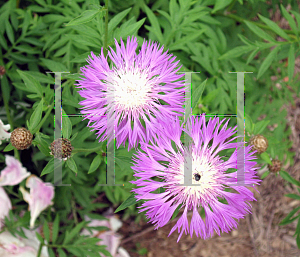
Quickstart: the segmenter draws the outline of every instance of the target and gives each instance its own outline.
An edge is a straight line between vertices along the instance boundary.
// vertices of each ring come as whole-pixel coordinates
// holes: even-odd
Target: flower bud
[[[257,150],[257,153],[260,154],[266,151],[268,147],[268,140],[263,136],[258,134],[258,135],[251,137],[250,141],[250,145],[253,145],[252,150]]]
[[[50,154],[54,156],[56,158],[66,160],[69,158],[70,158],[73,148],[71,144],[70,140],[69,140],[65,138],[59,138],[57,139],[51,143],[51,148],[50,146],[51,151]]]
[[[22,128],[16,128],[11,134],[10,140],[12,145],[17,149],[20,150],[28,149],[31,145],[33,136],[30,131],[25,128],[21,127]]]
[[[280,171],[281,169],[282,164],[281,161],[277,160],[279,159],[276,159],[272,160],[272,165],[269,164],[268,167],[270,172],[271,172],[275,173]]]

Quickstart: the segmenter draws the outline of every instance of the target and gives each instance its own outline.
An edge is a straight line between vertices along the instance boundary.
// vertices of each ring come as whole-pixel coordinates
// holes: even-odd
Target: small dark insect
[[[199,181],[201,177],[199,174],[195,174],[194,176],[196,181]]]

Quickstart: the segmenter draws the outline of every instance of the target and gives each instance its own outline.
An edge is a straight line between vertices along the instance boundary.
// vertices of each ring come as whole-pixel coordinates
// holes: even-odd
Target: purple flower
[[[210,119],[206,126],[205,115],[199,117],[191,117],[184,128],[177,121],[161,124],[161,133],[151,144],[141,143],[141,150],[132,158],[135,162],[133,167],[137,180],[131,182],[139,187],[133,190],[138,200],[142,199],[147,200],[142,204],[140,212],[146,211],[146,215],[150,222],[156,225],[155,229],[166,225],[177,208],[183,209],[183,213],[172,229],[169,235],[177,229],[179,234],[178,242],[184,232],[192,236],[194,231],[196,236],[205,239],[212,236],[215,230],[219,236],[220,232],[228,232],[239,225],[235,219],[244,218],[247,213],[251,213],[251,205],[249,201],[255,200],[252,192],[246,186],[232,185],[237,182],[237,151],[238,143],[229,143],[238,137],[229,138],[236,133],[235,128],[227,128],[228,120],[220,130],[221,125],[225,119],[219,122],[219,118]],[[251,146],[246,146],[245,151],[245,185],[253,187],[260,182],[256,175],[255,162],[251,161],[256,158],[250,152]],[[192,184],[199,184],[195,186],[184,186],[184,151],[192,158],[192,176],[187,180],[192,180]],[[184,130],[191,138],[192,143],[188,146],[183,146],[180,140],[181,135]],[[225,149],[236,149],[226,162],[218,153]],[[206,218],[204,223],[198,211],[200,207],[204,208]],[[192,216],[189,224],[187,214],[192,209]],[[165,192],[152,193],[162,187]],[[220,198],[226,200],[228,204],[220,202]],[[227,192],[228,187],[237,192]],[[236,170],[229,173],[230,168]],[[159,182],[156,178],[161,178]]]
[[[144,41],[138,55],[136,52],[138,45],[136,37],[128,37],[126,47],[121,39],[121,47],[115,39],[116,53],[111,47],[108,56],[111,61],[111,68],[106,57],[104,57],[103,48],[101,50],[101,55],[97,57],[92,53],[88,60],[89,65],[81,68],[83,75],[82,80],[78,80],[78,88],[84,89],[78,92],[85,100],[81,101],[82,108],[81,113],[87,116],[83,119],[89,119],[88,126],[92,128],[92,131],[97,130],[97,134],[101,141],[108,139],[109,143],[113,138],[113,127],[115,130],[116,146],[124,145],[128,138],[128,149],[135,147],[140,141],[147,142],[156,135],[157,130],[156,125],[163,120],[172,120],[183,113],[184,93],[184,80],[179,80],[183,75],[176,74],[180,68],[176,65],[180,62],[175,60],[176,58],[166,52],[156,43]],[[109,126],[106,125],[109,119]]]

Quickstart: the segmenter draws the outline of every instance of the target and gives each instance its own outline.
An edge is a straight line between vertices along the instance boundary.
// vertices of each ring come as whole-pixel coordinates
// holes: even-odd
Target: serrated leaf
[[[279,224],[280,225],[286,225],[293,222],[293,221],[299,217],[299,215],[293,218],[292,218],[300,208],[300,207],[298,207],[296,208],[289,213]]]
[[[136,198],[135,199],[135,194],[133,193],[118,207],[114,213],[116,213],[129,207],[130,206],[134,205],[138,202]]]
[[[64,26],[72,26],[82,24],[91,21],[93,19],[100,13],[100,19],[102,18],[105,12],[105,10],[103,9],[99,10],[88,10],[84,11],[81,15],[72,20]]]
[[[3,152],[8,152],[14,150],[14,145],[13,147],[11,143],[10,143],[4,148]]]
[[[295,65],[295,51],[294,44],[291,44],[289,51],[288,62],[288,72],[289,82],[291,82],[293,78]]]
[[[297,37],[298,35],[298,30],[294,19],[288,12],[282,4],[281,7],[281,8],[283,16],[285,17],[289,24],[292,30],[296,35]]]
[[[263,120],[261,121],[260,121],[255,124],[253,133],[256,134],[261,134],[267,126],[269,124],[270,120]]]
[[[43,233],[46,240],[48,243],[50,240],[50,233],[49,226],[47,220],[45,220],[43,226]]]
[[[191,104],[192,110],[195,109],[201,97],[206,85],[207,79],[201,83],[196,89],[192,91],[192,102]]]
[[[287,194],[284,196],[289,197],[293,199],[300,200],[300,195],[292,194]]]
[[[83,221],[81,222],[73,228],[70,232],[68,231],[66,231],[65,238],[63,242],[64,245],[67,245],[74,237],[78,235],[81,230],[87,223],[86,221]]]
[[[93,160],[89,168],[88,174],[92,173],[93,172],[98,168],[101,163],[101,156],[99,155],[97,155]]]
[[[269,19],[259,14],[258,13],[259,18],[272,30],[281,37],[289,41],[290,39],[290,38],[276,23]]]
[[[261,29],[256,25],[251,22],[247,21],[244,21],[244,22],[252,32],[253,32],[259,37],[270,42],[275,43],[276,41],[271,37],[273,36],[271,36],[263,30]]]
[[[257,79],[259,79],[267,70],[271,65],[277,55],[278,52],[280,48],[279,46],[277,47],[270,52],[261,65],[258,72]]]
[[[52,72],[62,72],[67,71],[67,69],[65,65],[60,62],[57,62],[49,59],[41,58],[40,59],[47,68]]]
[[[254,45],[248,46],[250,45],[245,45],[247,46],[239,46],[233,49],[229,50],[229,51],[218,58],[220,60],[234,58],[241,56],[241,55],[249,52],[256,48]]]
[[[132,9],[131,7],[121,12],[116,15],[111,19],[110,20],[108,24],[108,32],[111,32],[114,28],[118,27],[117,26],[130,11]]]
[[[40,176],[42,176],[50,173],[54,171],[54,158],[52,158],[47,164],[44,168]]]
[[[30,118],[29,125],[29,127],[28,127],[31,132],[35,130],[36,126],[37,127],[41,120],[42,116],[43,105],[44,103],[43,98],[42,98],[38,105],[32,114]]]
[[[300,182],[292,177],[291,176],[290,174],[285,171],[280,171],[279,173],[282,178],[291,183],[299,187],[300,187]]]
[[[147,25],[146,29],[148,27],[156,36],[160,44],[163,44],[164,42],[164,38],[161,31],[160,25],[156,17],[150,8],[146,5],[144,5],[144,6],[147,16],[149,19],[152,26],[150,29]]]
[[[268,153],[264,152],[260,154],[260,157],[266,162],[271,165],[272,165],[272,162]]]
[[[69,139],[72,133],[72,124],[69,117],[68,117],[63,109],[62,110],[62,130],[63,138]]]
[[[269,175],[270,173],[270,171],[267,171],[262,174],[261,179],[263,179]]]
[[[5,27],[6,33],[8,37],[8,38],[13,45],[15,41],[14,32],[12,26],[11,27],[10,23],[8,19],[6,20],[5,21]]]
[[[214,8],[211,13],[213,14],[219,10],[220,10],[229,5],[232,1],[233,0],[216,0],[214,7]]]
[[[67,160],[67,164],[70,169],[75,173],[77,174],[78,171],[77,166],[73,158],[68,158]]]
[[[52,243],[55,243],[57,239],[59,230],[59,220],[60,222],[59,216],[60,215],[56,214],[55,220],[54,220],[52,228]]]
[[[34,77],[23,71],[19,70],[17,70],[17,71],[21,77],[24,82],[25,85],[27,89],[31,92],[36,93],[41,99],[43,95],[43,90],[40,84]]]

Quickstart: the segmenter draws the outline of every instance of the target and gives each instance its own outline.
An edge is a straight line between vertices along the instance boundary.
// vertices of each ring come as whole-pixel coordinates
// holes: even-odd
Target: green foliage
[[[293,102],[292,93],[299,94],[300,80],[294,73],[296,58],[299,54],[300,17],[298,8],[294,1],[290,1],[292,9],[288,12],[283,4],[279,6],[282,15],[288,22],[291,29],[283,30],[269,16],[268,10],[272,7],[264,1],[222,0],[201,1],[183,0],[134,0],[128,1],[110,0],[106,36],[104,1],[84,0],[63,1],[51,0],[36,0],[24,1],[8,0],[0,7],[0,65],[5,67],[6,73],[1,79],[1,93],[0,98],[4,103],[4,107],[0,106],[0,119],[14,127],[26,126],[34,135],[32,151],[32,172],[49,182],[54,182],[54,170],[62,165],[62,183],[73,185],[69,187],[57,187],[54,205],[56,213],[42,214],[37,223],[44,224],[44,233],[50,256],[110,256],[103,246],[97,245],[98,239],[80,236],[80,231],[88,226],[83,217],[99,215],[109,204],[122,214],[124,219],[132,216],[141,217],[136,208],[139,204],[131,193],[132,185],[128,182],[134,180],[132,167],[132,156],[135,152],[122,147],[116,150],[115,166],[116,184],[125,184],[119,187],[99,186],[106,183],[106,157],[102,155],[106,150],[106,142],[99,143],[95,135],[87,126],[87,121],[73,114],[79,113],[79,102],[83,100],[78,93],[75,84],[80,77],[79,73],[80,67],[87,65],[87,59],[91,52],[99,55],[107,37],[107,46],[114,48],[114,40],[119,41],[133,35],[137,36],[140,46],[144,39],[157,41],[178,58],[182,67],[180,72],[189,71],[197,72],[192,75],[193,87],[191,103],[194,116],[201,113],[212,114],[236,114],[237,101],[236,96],[237,86],[236,75],[228,72],[233,71],[246,71],[254,74],[245,74],[245,119],[246,143],[254,134],[262,134],[269,140],[268,150],[259,156],[258,162],[264,165],[270,164],[272,159],[277,158],[285,163],[293,164],[294,153],[288,151],[293,143],[289,141],[290,129],[287,128],[286,111],[281,108],[286,103]],[[55,77],[53,72],[62,72],[62,125],[62,136],[71,140],[74,150],[70,159],[65,162],[58,162],[56,168],[49,147],[54,138],[54,91]],[[9,232],[22,236],[29,221],[28,212],[15,223],[16,209],[5,220]],[[298,218],[299,223],[298,207],[294,210],[282,221],[282,225],[287,224]],[[281,177],[297,187],[300,183],[284,171],[280,171]],[[14,149],[11,144],[1,144],[0,151],[9,152]],[[47,229],[48,222],[53,222],[52,240]],[[105,194],[107,204],[99,202],[97,196]],[[298,245],[300,245],[300,224],[296,232]],[[236,120],[232,118],[229,125],[236,126]],[[298,200],[298,195],[287,195]],[[140,256],[147,253],[140,249]],[[268,170],[262,177],[269,175]],[[173,218],[179,213],[179,207]],[[71,205],[71,198],[76,203]],[[275,82],[271,79],[276,76]]]

